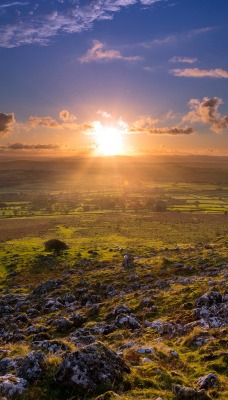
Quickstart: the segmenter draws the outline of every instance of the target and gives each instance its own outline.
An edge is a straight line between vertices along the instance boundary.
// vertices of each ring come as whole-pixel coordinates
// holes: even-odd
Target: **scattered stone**
[[[64,333],[66,332],[73,327],[73,323],[68,319],[64,317],[59,319],[55,322],[56,330],[56,331],[60,333]]]
[[[200,389],[208,389],[213,388],[218,386],[218,379],[216,375],[212,373],[209,373],[208,375],[200,377],[197,382],[198,386],[199,384]]]
[[[155,353],[155,349],[152,347],[139,347],[137,350],[136,348],[136,352],[142,354],[150,354]]]
[[[208,400],[209,398],[204,390],[198,390],[194,388],[182,386],[177,384],[172,386],[172,391],[174,395],[177,400]]]
[[[86,394],[90,391],[98,390],[103,386],[112,388],[115,383],[122,381],[124,373],[129,373],[130,369],[120,357],[114,352],[103,344],[101,343],[95,343],[67,355],[60,366],[55,378],[59,384]]]
[[[48,280],[48,281],[42,284],[34,289],[33,294],[37,295],[41,295],[52,291],[61,286],[63,281],[61,280]]]
[[[11,397],[16,396],[21,394],[26,390],[27,384],[26,380],[22,378],[16,377],[17,376],[10,374],[8,374],[4,376],[0,376],[0,393],[7,396]]]
[[[46,357],[45,356],[42,351],[38,351],[36,352],[32,352],[27,355],[23,360],[17,373],[18,376],[22,378],[31,383],[32,383],[42,378],[44,374],[44,370],[42,365]]]

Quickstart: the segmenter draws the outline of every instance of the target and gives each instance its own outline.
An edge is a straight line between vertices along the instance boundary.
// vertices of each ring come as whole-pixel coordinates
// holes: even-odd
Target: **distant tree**
[[[45,251],[53,251],[54,256],[55,255],[59,255],[65,250],[69,249],[69,245],[65,242],[58,239],[50,239],[44,243],[45,249]]]

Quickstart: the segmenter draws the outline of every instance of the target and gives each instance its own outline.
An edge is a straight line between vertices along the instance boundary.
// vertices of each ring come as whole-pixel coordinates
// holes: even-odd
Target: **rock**
[[[23,378],[29,382],[32,383],[42,378],[44,373],[44,369],[43,369],[42,365],[45,359],[45,356],[42,351],[38,351],[36,352],[32,352],[27,355],[23,360],[17,373],[19,377]]]
[[[33,294],[38,295],[44,294],[48,292],[53,291],[55,289],[60,287],[62,283],[62,280],[48,280],[48,281],[42,284],[34,289]]]
[[[80,314],[72,314],[70,318],[70,320],[75,328],[81,327],[85,321],[83,316]]]
[[[88,395],[88,391],[96,391],[105,387],[111,389],[116,382],[121,382],[123,378],[123,373],[129,373],[130,369],[120,357],[114,352],[103,344],[101,343],[96,343],[85,347],[73,353],[68,354],[62,362],[56,375],[56,381],[62,385]]]
[[[141,328],[141,324],[137,321],[133,315],[119,314],[116,318],[114,322],[114,324],[118,327],[128,326],[129,328],[134,329],[139,329]]]
[[[171,356],[171,357],[176,358],[178,358],[179,357],[178,352],[174,350],[170,350],[169,353]]]
[[[16,369],[17,364],[16,360],[11,359],[7,357],[4,357],[0,362],[0,375],[4,375],[8,374],[14,370]]]
[[[148,358],[143,358],[142,361],[144,363],[152,362],[154,361]]]
[[[139,347],[137,350],[136,348],[136,352],[142,354],[150,354],[155,353],[155,349],[152,347]]]
[[[59,319],[55,322],[56,330],[56,331],[60,333],[64,333],[66,332],[73,327],[73,323],[68,319],[64,317]]]
[[[59,355],[65,352],[70,350],[70,346],[69,346],[65,343],[56,339],[54,339],[52,340],[34,341],[32,344],[32,348],[41,348],[44,350],[46,350],[51,353]]]
[[[76,332],[71,333],[70,338],[71,341],[78,347],[80,347],[88,345],[94,343],[96,340],[91,334],[90,330],[82,328],[80,328],[75,331]]]
[[[16,396],[22,394],[26,389],[27,383],[25,379],[16,377],[17,376],[10,374],[6,374],[8,375],[0,376],[0,393],[4,395],[6,395],[10,397]]]
[[[182,386],[177,384],[172,386],[172,391],[174,395],[177,400],[208,400],[209,398],[204,390],[198,390],[194,388]]]
[[[200,307],[204,306],[209,307],[215,304],[219,304],[221,303],[223,299],[222,295],[219,292],[213,291],[206,293],[198,299],[196,300],[195,305],[196,307]]]
[[[200,389],[207,389],[205,390],[218,386],[218,379],[216,375],[212,373],[209,373],[208,375],[200,377],[197,382],[198,386],[199,384]]]

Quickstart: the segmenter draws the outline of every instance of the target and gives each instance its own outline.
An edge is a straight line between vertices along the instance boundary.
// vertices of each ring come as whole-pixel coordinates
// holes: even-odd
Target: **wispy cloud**
[[[104,62],[109,61],[120,60],[127,61],[131,62],[138,61],[142,58],[138,56],[125,56],[120,53],[121,52],[117,50],[107,49],[106,51],[104,43],[101,42],[97,40],[94,40],[93,43],[92,47],[87,51],[86,55],[80,58],[79,61],[82,63],[88,63],[96,61]]]
[[[180,56],[176,56],[172,57],[169,61],[169,62],[174,63],[183,63],[192,64],[196,62],[197,62],[197,58],[193,58]]]
[[[207,70],[196,68],[191,68],[189,69],[174,69],[170,70],[170,73],[175,76],[182,77],[204,78],[206,77],[213,78],[223,78],[227,79],[228,77],[228,72],[222,69],[217,69],[219,68]]]
[[[165,36],[161,37],[154,38],[151,40],[146,41],[139,44],[139,46],[143,47],[147,49],[150,49],[157,46],[163,46],[175,44],[180,42],[184,42],[188,41],[197,37],[211,32],[218,28],[213,26],[211,27],[205,27],[197,29],[182,32],[174,34],[169,34]]]
[[[50,41],[50,39],[58,34],[63,33],[67,34],[81,32],[85,30],[91,29],[96,21],[109,20],[113,19],[115,14],[124,8],[132,6],[137,3],[143,7],[147,6],[152,8],[155,3],[164,1],[166,0],[88,0],[82,4],[77,1],[58,1],[46,2],[45,8],[39,0],[36,2],[31,1],[27,2],[16,1],[9,3],[4,2],[1,8],[5,10],[3,17],[7,17],[1,22],[0,35],[0,47],[4,47],[8,48],[20,46],[26,44],[34,44],[47,45]],[[20,10],[17,19],[17,23],[9,22],[7,9],[11,9],[15,7],[16,11],[18,6],[27,6]]]
[[[18,150],[29,150],[33,149],[40,150],[51,150],[58,149],[59,147],[58,145],[52,144],[38,144],[30,145],[22,143],[12,143],[14,144],[10,144],[3,146],[0,147],[1,149]]]
[[[0,5],[0,9],[9,8],[7,7],[21,6],[25,6],[29,5],[29,2],[10,2],[12,3],[8,3],[2,4]]]
[[[0,113],[0,137],[2,137],[10,133],[12,130],[14,126],[15,122],[14,114],[13,113],[9,114],[4,113]]]
[[[218,112],[220,105],[224,103],[221,98],[215,97],[212,98],[204,97],[202,101],[198,99],[190,99],[189,104],[191,110],[188,114],[183,117],[183,121],[196,122],[200,122],[206,124],[211,124],[210,129],[216,133],[220,133],[223,131],[228,129],[228,116],[223,116]]]
[[[171,135],[175,136],[180,135],[188,135],[194,133],[194,129],[192,127],[188,126],[180,127],[181,126],[165,127],[156,127],[150,126],[152,127],[146,126],[148,127],[140,128],[133,128],[128,131],[131,133],[144,133],[154,135]]]

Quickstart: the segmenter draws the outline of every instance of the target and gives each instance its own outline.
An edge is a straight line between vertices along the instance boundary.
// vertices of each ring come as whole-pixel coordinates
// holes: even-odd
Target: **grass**
[[[154,399],[161,397],[167,400],[173,400],[172,385],[177,384],[196,387],[197,378],[210,372],[217,373],[219,380],[219,387],[208,392],[211,399],[224,400],[228,395],[226,386],[227,366],[227,357],[224,350],[227,330],[210,329],[207,333],[198,326],[186,334],[172,337],[167,333],[163,336],[154,329],[146,326],[145,322],[160,320],[164,323],[168,322],[186,324],[193,321],[193,311],[195,300],[211,288],[225,293],[227,254],[227,216],[217,214],[212,215],[200,214],[199,208],[195,214],[167,212],[163,213],[143,212],[117,212],[113,211],[78,213],[74,215],[52,215],[1,219],[0,246],[1,263],[0,268],[0,294],[30,293],[38,286],[49,279],[61,279],[64,284],[50,295],[54,298],[63,298],[68,292],[77,295],[79,288],[85,287],[88,294],[99,294],[101,298],[97,314],[90,313],[91,306],[81,307],[76,311],[83,315],[85,321],[83,327],[88,329],[100,324],[105,320],[111,323],[113,318],[107,319],[107,315],[119,304],[127,304],[142,325],[140,332],[123,327],[104,336],[98,334],[97,338],[109,346],[115,351],[122,351],[124,360],[131,366],[131,372],[117,388],[121,400]],[[33,385],[17,400],[46,400],[77,399],[77,393],[64,393],[56,386],[55,375],[62,357],[47,353],[44,380]],[[51,338],[61,340],[71,346],[68,333],[58,333],[53,325],[48,325],[48,320],[56,317],[58,311],[40,315],[31,322],[34,325],[46,325]],[[43,242],[54,237],[66,241],[71,248],[58,257],[44,251]],[[2,346],[10,357],[26,355],[31,349],[31,337],[19,343],[9,343]],[[211,201],[200,197],[200,186],[191,184],[173,186],[159,184],[163,188],[182,192],[185,187],[198,193],[201,208],[219,204],[215,198]],[[130,270],[122,270],[123,255],[126,251],[136,257],[134,267]],[[146,355],[152,362],[143,362],[144,355],[135,352],[138,346],[153,347],[156,352]],[[201,347],[196,344],[197,337],[207,335],[209,339]],[[214,185],[206,185],[203,190],[214,190]],[[69,313],[63,309],[60,315],[70,318]],[[130,348],[123,348],[130,341],[136,343]],[[150,305],[143,305],[144,298],[149,298]],[[170,354],[174,349],[178,354],[177,358]],[[88,395],[87,399],[95,399],[97,395]],[[108,290],[114,293],[113,297],[107,295]],[[48,256],[48,267],[44,262]],[[213,360],[207,357],[213,353]],[[180,279],[189,279],[186,283]],[[209,243],[212,248],[205,248]]]

